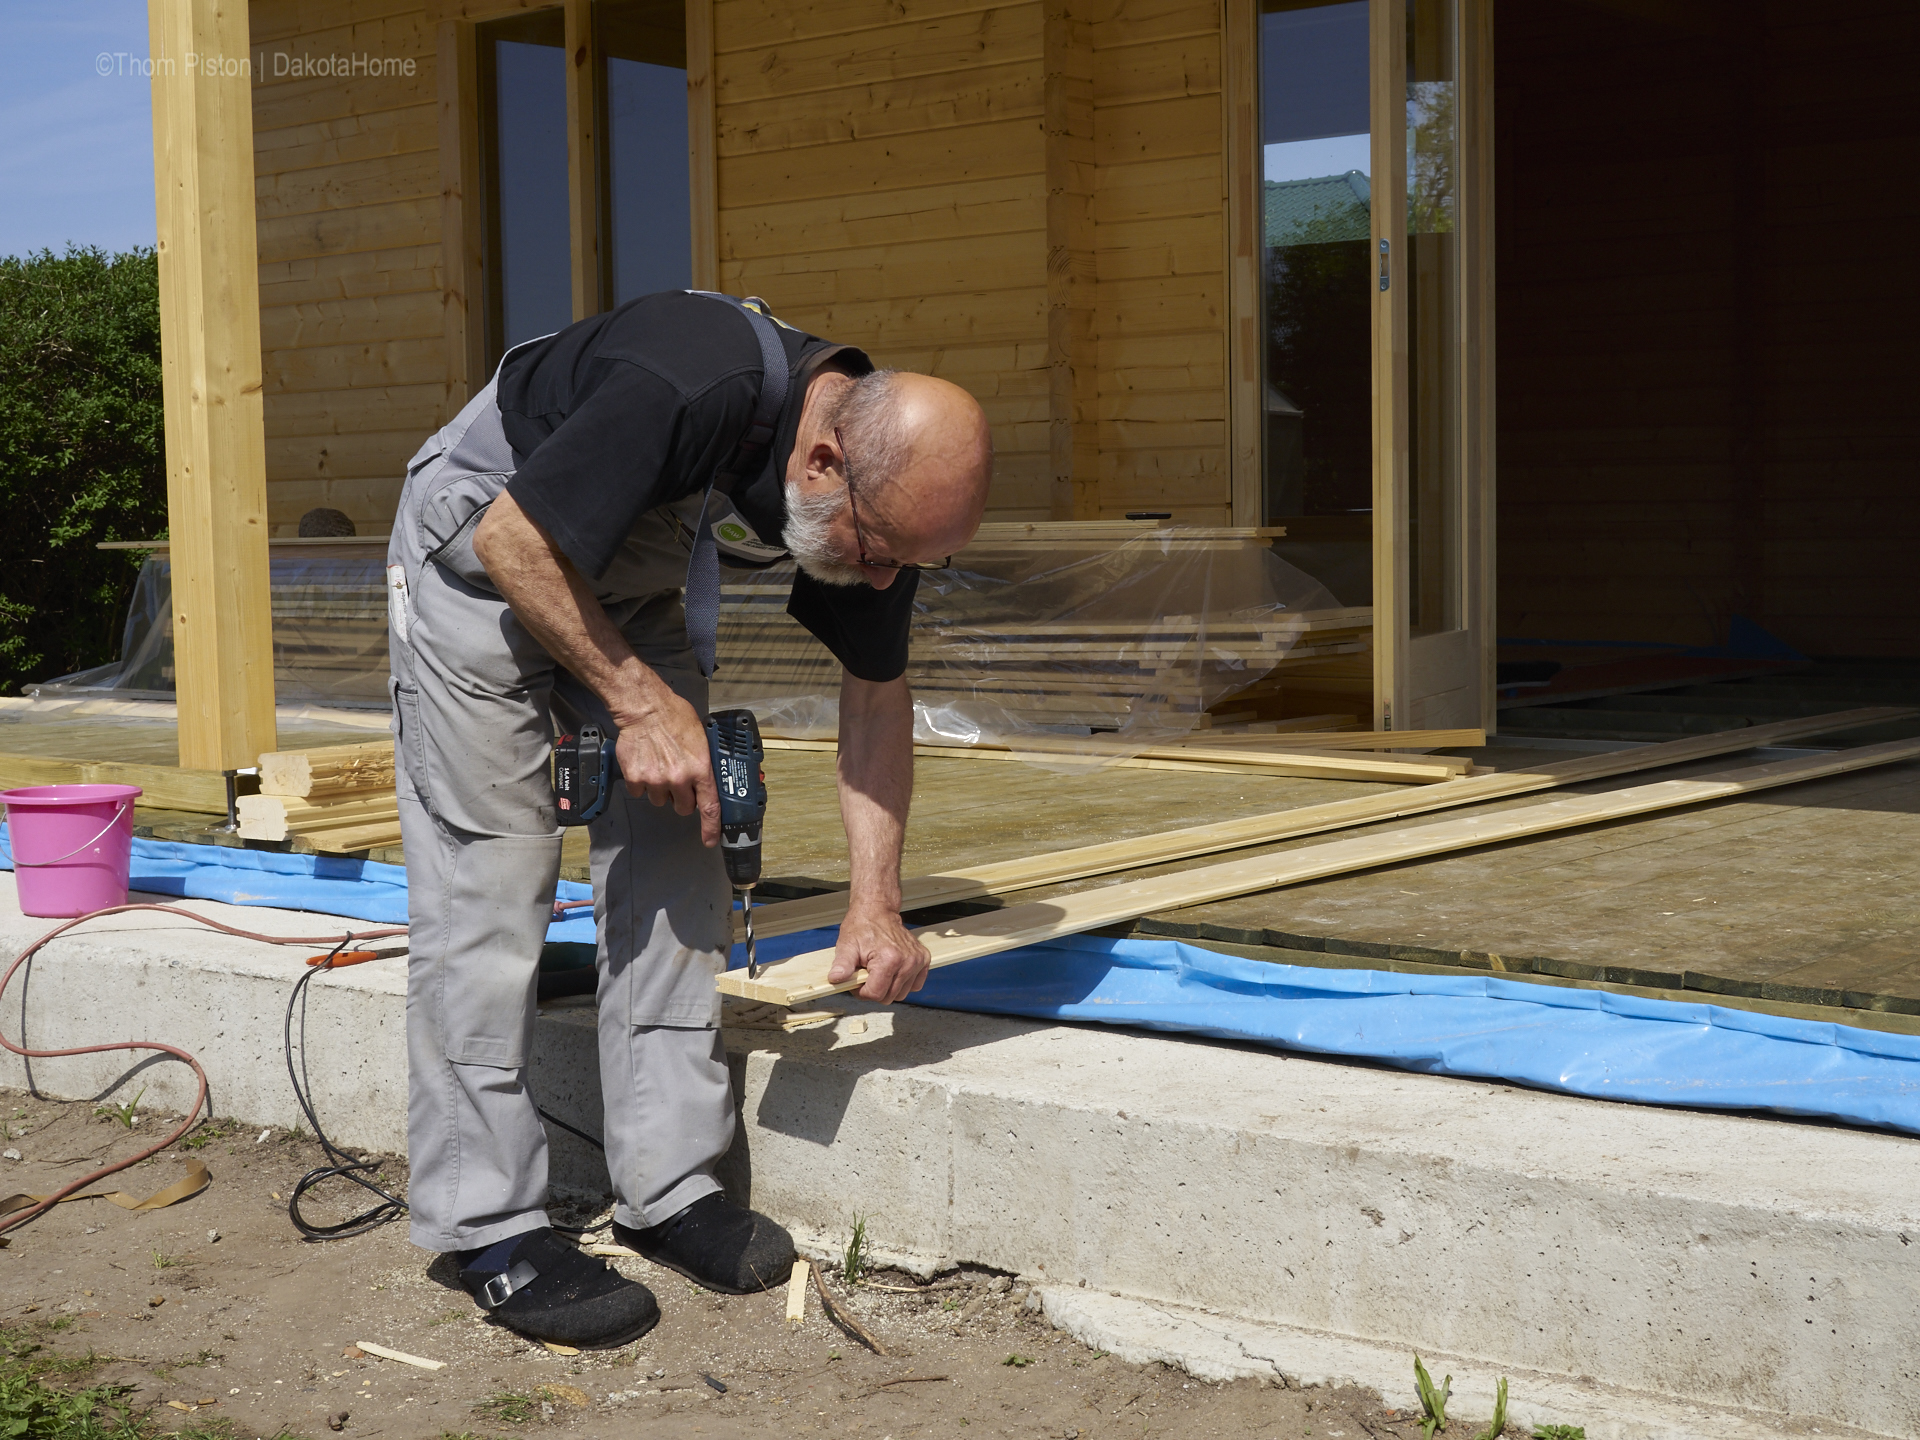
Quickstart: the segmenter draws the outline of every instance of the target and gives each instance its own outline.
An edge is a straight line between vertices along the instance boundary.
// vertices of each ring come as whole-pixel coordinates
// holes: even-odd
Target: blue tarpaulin
[[[132,843],[131,890],[152,894],[309,911],[386,924],[407,923],[407,879],[403,867],[337,856],[296,854],[135,838]],[[547,940],[591,944],[596,940],[592,910],[584,909],[550,927]],[[592,900],[590,885],[561,881],[556,900]],[[8,828],[0,824],[0,869],[13,869]]]
[[[1507,1080],[1561,1093],[1642,1103],[1775,1112],[1920,1133],[1920,1037],[1726,1008],[1515,980],[1289,966],[1242,959],[1171,941],[1069,937],[936,970],[912,1004],[1050,1020],[1107,1024],[1253,1043],[1296,1052],[1367,1059],[1428,1073]],[[136,839],[132,888],[150,893],[306,910],[385,923],[406,922],[405,870],[372,862]],[[819,930],[762,941],[761,958],[769,961],[832,944],[834,931]],[[591,911],[553,925],[549,940],[593,943]],[[589,886],[562,881],[558,899],[590,899]],[[0,865],[12,868],[0,826]]]

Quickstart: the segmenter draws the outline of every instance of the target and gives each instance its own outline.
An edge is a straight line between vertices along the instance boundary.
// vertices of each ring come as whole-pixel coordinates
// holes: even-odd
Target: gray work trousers
[[[388,558],[398,800],[409,885],[410,955],[407,1009],[411,1239],[430,1251],[470,1250],[546,1224],[547,1138],[527,1085],[538,964],[557,883],[561,847],[548,769],[555,720],[615,728],[597,699],[551,658],[491,588],[470,549],[472,527],[513,471],[491,385],[411,461]],[[734,1118],[714,981],[730,948],[731,896],[719,851],[701,844],[698,819],[629,796],[617,780],[606,812],[590,826],[598,947],[598,1033],[607,1162],[619,1221],[638,1228],[658,1223],[720,1187],[712,1172],[732,1140]],[[703,715],[707,689],[689,650],[679,592],[687,557],[667,515],[646,516],[599,588],[601,603],[638,654]]]

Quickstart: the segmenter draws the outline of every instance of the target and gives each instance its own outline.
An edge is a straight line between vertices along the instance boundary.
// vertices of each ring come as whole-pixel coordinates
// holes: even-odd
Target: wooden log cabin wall
[[[792,322],[868,348],[878,361],[948,376],[978,395],[993,421],[999,460],[990,519],[1116,518],[1130,510],[1170,511],[1182,523],[1236,521],[1227,473],[1220,7],[1216,0],[689,0],[690,73],[711,66],[715,275],[708,256],[695,255],[695,280],[766,297]],[[282,536],[315,504],[342,509],[366,532],[390,523],[405,461],[427,433],[457,410],[480,371],[477,224],[470,85],[456,26],[535,6],[441,0],[253,0],[250,19],[261,76],[254,102],[271,523]],[[412,73],[306,78],[275,55],[403,57]],[[704,204],[695,121],[695,211]]]
[[[443,187],[434,25],[423,8],[393,0],[257,0],[249,7],[255,65],[254,128],[269,517],[275,535],[292,534],[302,513],[321,504],[347,513],[364,533],[388,529],[406,459],[464,400],[464,381],[450,375],[446,337],[449,297],[441,244]],[[411,61],[378,75],[304,76],[295,61],[339,55]]]

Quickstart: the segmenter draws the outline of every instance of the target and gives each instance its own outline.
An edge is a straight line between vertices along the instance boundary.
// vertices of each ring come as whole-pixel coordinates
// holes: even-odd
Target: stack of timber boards
[[[1678,780],[1319,845],[1072,894],[1044,903],[1013,906],[916,931],[937,967],[1137,918],[1145,914],[1389,864],[1732,796],[1871,766],[1920,758],[1920,740],[1905,740],[1687,780]],[[1610,777],[1815,735],[1879,724],[1912,711],[1873,708],[1780,722],[1569,760],[1534,771],[1499,774],[1223,822],[903,882],[904,910],[1118,871]],[[735,970],[718,977],[723,994],[790,1006],[864,984],[864,972],[837,986],[826,979],[835,952],[827,948],[776,962],[755,981]],[[763,907],[756,916],[756,930],[766,937],[835,924],[845,913],[847,896],[836,892]]]
[[[1164,718],[1166,729],[1187,729],[1223,696],[1258,682],[1270,696],[1286,673],[1301,666],[1356,659],[1370,678],[1371,607],[1291,610],[1271,602],[1269,531],[1073,523],[986,526],[955,560],[948,580],[924,577],[910,638],[907,677],[919,701],[932,707],[959,701],[1000,709],[1015,723],[1114,729]],[[838,692],[839,672],[827,650],[786,613],[792,565],[784,563],[722,586],[716,705]],[[1178,613],[1201,597],[1218,597],[1206,613]]]
[[[393,745],[391,739],[317,750],[263,754],[259,760],[260,794],[239,798],[239,838],[272,841],[296,840],[316,851],[343,853],[395,845],[400,842]]]
[[[136,785],[143,791],[135,805],[141,811],[165,810],[224,817],[227,811],[227,784],[221,771],[178,767],[178,731],[168,706],[147,707],[159,713],[140,715],[117,714],[115,700],[43,703],[17,697],[0,697],[0,789],[56,784],[109,783]],[[351,738],[356,732],[333,724],[281,717],[281,736],[297,744],[332,745]],[[240,785],[248,789],[251,780],[243,776]]]
[[[1197,718],[1225,692],[1257,697],[1277,694],[1289,673],[1331,656],[1366,656],[1371,644],[1371,608],[1291,613],[1272,609],[1255,616],[1168,616],[1142,625],[1062,622],[968,626],[916,617],[910,639],[907,677],[917,700],[934,705],[957,700],[986,701],[1026,723],[1111,729],[1157,716]],[[838,668],[825,648],[786,613],[787,585],[739,583],[723,587],[719,650],[727,702],[838,691]]]

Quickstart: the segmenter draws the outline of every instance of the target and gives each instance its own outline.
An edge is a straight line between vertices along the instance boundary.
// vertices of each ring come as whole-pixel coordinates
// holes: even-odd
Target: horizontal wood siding
[[[1216,0],[1109,0],[1093,25],[1095,331],[1098,375],[1097,426],[1099,514],[1115,518],[1135,509],[1171,511],[1180,522],[1230,524],[1225,359],[1226,298],[1220,8]]]
[[[1050,384],[1045,23],[1041,0],[716,0],[714,74],[721,286],[765,297],[792,322],[868,349],[878,362],[942,375],[970,389],[988,410],[998,450],[993,519],[1047,519],[1054,511]],[[405,460],[458,401],[449,384],[436,22],[445,7],[388,0],[254,0],[254,47],[269,60],[254,104],[271,520],[285,534],[312,505],[335,505],[368,529],[389,523]],[[1097,0],[1062,12],[1092,56],[1091,177],[1075,273],[1093,301],[1086,346],[1098,378],[1076,410],[1097,444],[1072,463],[1090,474],[1095,514],[1153,507],[1202,524],[1228,522],[1219,27],[1215,7],[1192,0]],[[274,78],[273,54],[411,57],[412,77]]]
[[[369,0],[254,0],[249,12],[258,75],[254,113],[269,519],[275,534],[294,534],[300,515],[317,504],[344,510],[364,532],[389,526],[407,458],[449,414],[440,224],[441,182],[434,27],[422,5]],[[414,74],[304,78],[291,74],[299,61],[329,56],[411,60]]]
[[[1920,655],[1920,594],[1910,582],[1920,410],[1909,394],[1920,281],[1891,238],[1912,233],[1920,200],[1901,176],[1918,134],[1909,60],[1920,40],[1920,10],[1900,0],[1841,0],[1810,13],[1775,1],[1690,7],[1580,7],[1497,6],[1500,633],[1513,637],[1724,643],[1731,615],[1743,614],[1809,655]]]
[[[991,519],[1041,519],[1049,514],[1046,249],[1040,4],[972,0],[830,0],[808,5],[772,0],[715,0],[715,54],[721,285],[734,293],[763,295],[790,322],[867,350],[877,362],[942,375],[977,395],[993,423],[997,455]]]

